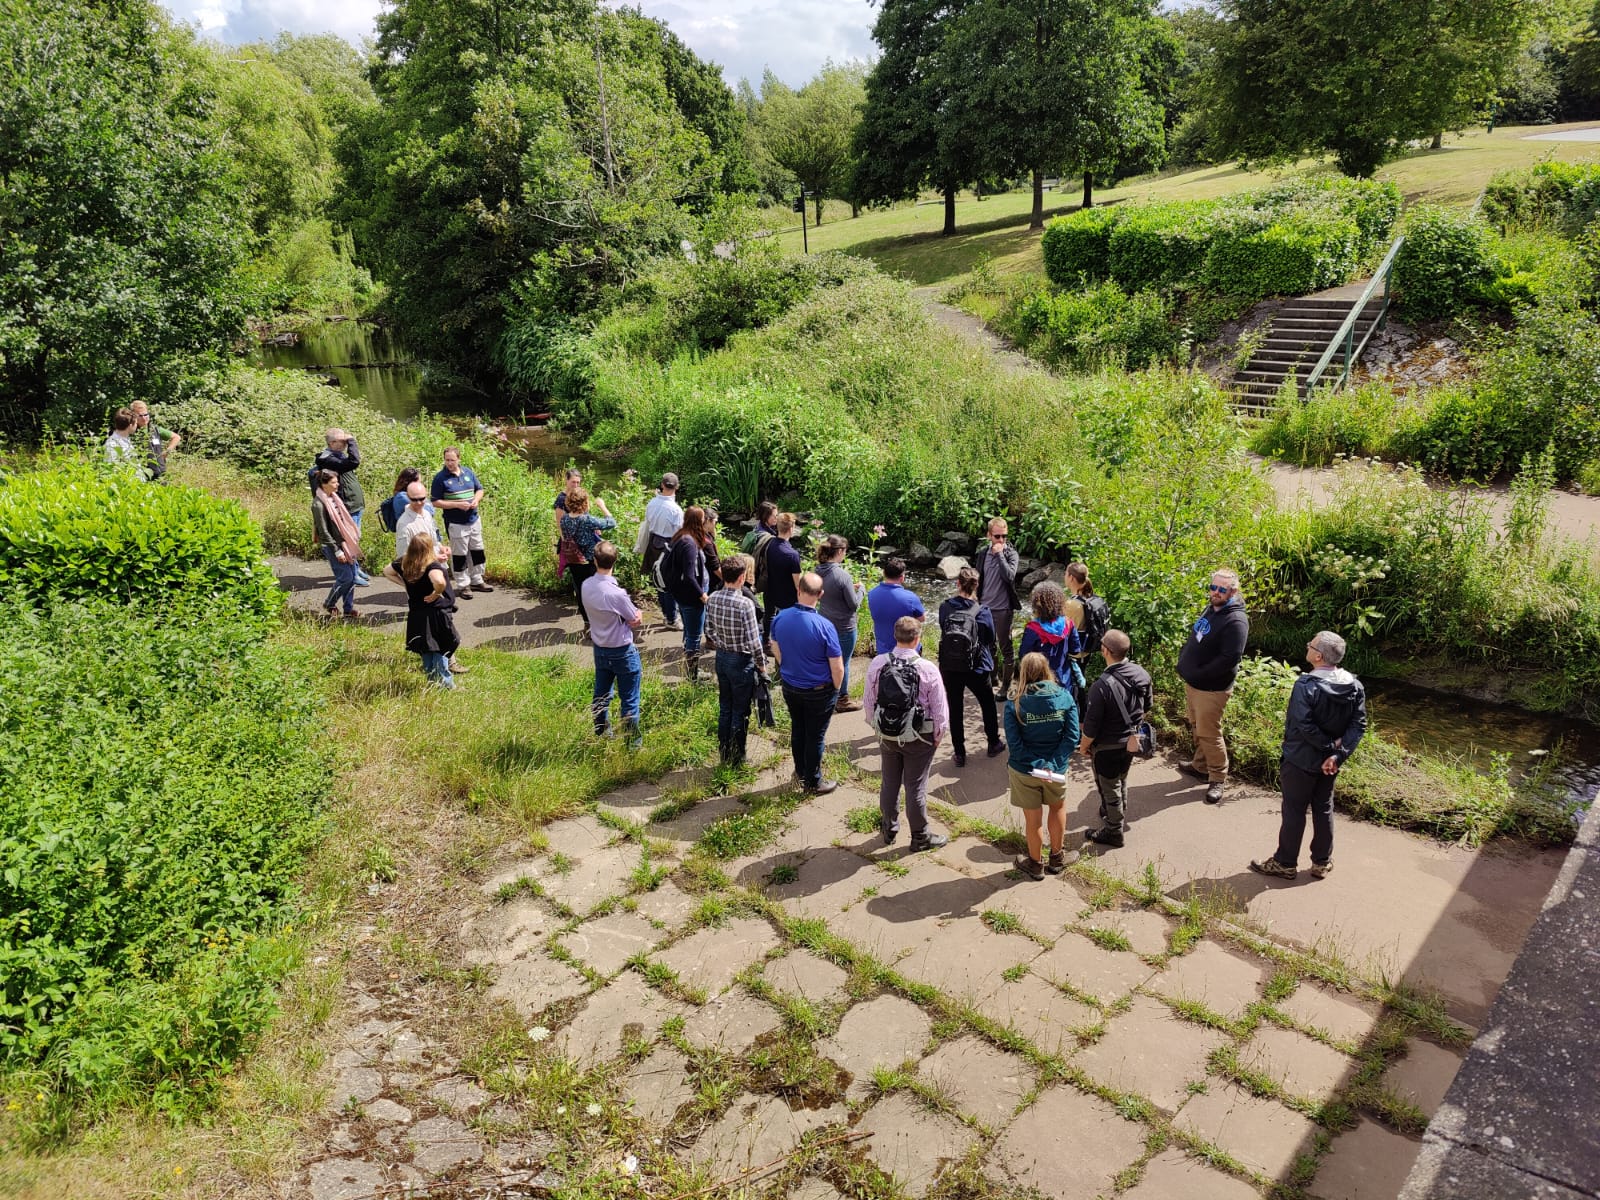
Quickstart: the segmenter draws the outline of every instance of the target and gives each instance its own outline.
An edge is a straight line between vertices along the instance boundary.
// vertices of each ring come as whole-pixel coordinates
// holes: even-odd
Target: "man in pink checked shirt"
[[[878,732],[882,757],[880,793],[880,827],[885,845],[893,844],[898,834],[900,792],[904,790],[906,815],[911,829],[910,850],[914,853],[946,845],[949,838],[928,828],[927,786],[932,760],[949,726],[948,705],[937,666],[919,655],[917,648],[923,625],[916,616],[902,616],[894,622],[895,646],[891,652],[878,655],[869,666],[865,682],[864,709],[869,726]]]

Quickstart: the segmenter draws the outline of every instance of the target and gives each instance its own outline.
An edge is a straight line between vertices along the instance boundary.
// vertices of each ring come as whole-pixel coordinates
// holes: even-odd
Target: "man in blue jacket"
[[[1345,639],[1334,633],[1322,630],[1307,645],[1306,659],[1311,668],[1296,681],[1288,704],[1280,770],[1283,799],[1279,845],[1273,857],[1249,863],[1252,871],[1294,880],[1308,809],[1314,826],[1310,849],[1311,876],[1321,879],[1333,870],[1332,796],[1337,773],[1359,743],[1367,727],[1364,687],[1351,673],[1340,667],[1346,649]]]

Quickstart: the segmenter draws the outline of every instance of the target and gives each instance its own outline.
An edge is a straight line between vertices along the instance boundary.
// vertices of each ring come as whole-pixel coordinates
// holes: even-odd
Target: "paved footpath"
[[[1276,796],[1244,786],[1215,808],[1162,756],[1134,767],[1129,844],[1038,884],[1013,872],[1003,761],[977,758],[959,772],[943,752],[932,777],[940,817],[958,834],[944,850],[919,856],[852,829],[875,804],[876,746],[858,713],[833,721],[829,756],[849,781],[829,797],[794,793],[780,748],[763,742],[768,769],[735,794],[718,794],[694,771],[606,796],[590,813],[544,827],[544,846],[503,845],[493,868],[451,891],[434,950],[478,992],[441,1001],[436,984],[348,985],[340,1044],[326,1068],[327,1102],[300,1169],[277,1194],[340,1200],[409,1195],[759,1196],[779,1200],[943,1196],[1237,1200],[1276,1194],[1330,1200],[1393,1200],[1418,1153],[1418,1135],[1456,1073],[1464,1039],[1483,1018],[1560,866],[1562,854],[1513,848],[1476,853],[1341,818],[1334,873],[1324,881],[1268,881],[1245,868],[1274,845]],[[505,588],[462,606],[464,644],[586,656],[570,607]],[[297,607],[315,610],[320,565],[275,560]],[[1402,982],[1438,993],[1449,1018],[1420,1016],[1381,985]],[[1086,772],[1069,787],[1072,844],[1097,815]],[[477,1003],[499,1035],[463,1051],[459,1008]],[[400,593],[381,581],[358,595],[366,613],[399,619]],[[649,633],[649,658],[670,662],[673,634]]]

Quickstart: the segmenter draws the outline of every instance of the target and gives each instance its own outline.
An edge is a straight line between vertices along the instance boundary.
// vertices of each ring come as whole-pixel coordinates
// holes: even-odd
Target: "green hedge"
[[[1121,209],[1102,206],[1051,220],[1046,226],[1041,239],[1041,245],[1047,277],[1060,288],[1078,286],[1081,281],[1096,282],[1105,279],[1109,271],[1109,239]]]
[[[1356,219],[1333,210],[1293,212],[1260,229],[1251,229],[1246,222],[1220,221],[1204,264],[1203,281],[1210,289],[1228,295],[1263,296],[1296,296],[1343,284],[1360,269],[1364,242]]]
[[[49,596],[115,598],[139,613],[166,609],[179,596],[202,597],[220,606],[261,615],[276,611],[281,597],[264,558],[260,532],[240,506],[187,487],[149,484],[124,471],[78,464],[0,478],[0,594],[38,602]]]
[[[1127,209],[1121,216],[1109,234],[1107,266],[1110,277],[1129,289],[1138,290],[1150,287],[1169,287],[1189,279],[1201,268],[1214,233],[1215,204],[1208,202],[1180,202]]]
[[[1172,305],[1160,292],[1148,290],[1130,294],[1113,281],[1107,281],[1083,293],[1040,291],[1024,297],[1004,314],[999,323],[1003,331],[1035,357],[1051,363],[1064,363],[1083,368],[1118,366],[1136,370],[1167,359],[1175,350],[1176,336],[1172,321]]]
[[[1398,303],[1408,315],[1423,319],[1451,316],[1484,302],[1499,273],[1486,223],[1445,207],[1420,206],[1409,215],[1404,242],[1395,262],[1394,285]]]

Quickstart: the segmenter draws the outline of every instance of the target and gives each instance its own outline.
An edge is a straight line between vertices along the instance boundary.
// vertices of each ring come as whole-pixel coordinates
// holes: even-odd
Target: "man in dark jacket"
[[[1195,744],[1193,761],[1181,769],[1207,782],[1206,803],[1220,803],[1228,767],[1227,747],[1222,732],[1222,720],[1247,643],[1249,626],[1236,572],[1225,569],[1212,573],[1208,588],[1210,603],[1191,628],[1190,636],[1178,656],[1177,671],[1185,684],[1186,709]]]
[[[1080,752],[1091,756],[1097,790],[1100,796],[1103,828],[1086,832],[1086,840],[1112,848],[1124,845],[1126,794],[1126,780],[1134,756],[1130,744],[1137,741],[1139,726],[1152,708],[1152,681],[1145,669],[1127,659],[1132,643],[1126,632],[1109,628],[1101,637],[1100,651],[1107,665],[1088,690],[1081,727]]]
[[[1357,678],[1339,666],[1345,654],[1346,641],[1334,632],[1320,631],[1307,645],[1306,659],[1312,669],[1296,680],[1287,709],[1280,771],[1283,799],[1279,844],[1275,854],[1264,861],[1251,861],[1252,871],[1293,880],[1297,874],[1297,863],[1309,809],[1313,826],[1310,853],[1312,877],[1323,878],[1333,869],[1332,797],[1337,773],[1361,740],[1367,725],[1364,688]]]
[[[977,555],[978,601],[988,611],[997,636],[997,650],[993,682],[999,699],[1004,699],[1003,693],[1014,672],[1014,652],[1011,633],[1014,614],[1022,607],[1015,583],[1020,561],[1019,553],[1009,544],[1007,523],[1002,517],[989,520],[987,528],[988,547]]]
[[[364,505],[364,492],[355,472],[362,464],[355,438],[340,427],[331,427],[325,433],[325,448],[315,456],[313,471],[331,470],[339,477],[338,494],[359,532],[361,528]],[[356,570],[356,582],[358,586],[368,586],[371,577],[358,564]]]

